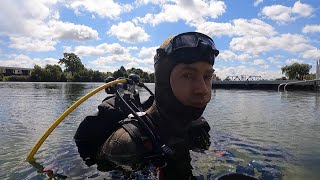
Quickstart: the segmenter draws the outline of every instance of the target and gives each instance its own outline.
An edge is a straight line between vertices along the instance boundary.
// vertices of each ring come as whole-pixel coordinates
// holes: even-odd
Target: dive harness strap
[[[161,169],[167,165],[166,158],[164,155],[159,152],[157,152],[152,141],[149,137],[145,135],[138,120],[129,118],[119,122],[121,125],[128,133],[133,140],[138,145],[138,149],[140,152],[144,152],[145,155],[143,157],[144,161],[152,163],[157,169]]]

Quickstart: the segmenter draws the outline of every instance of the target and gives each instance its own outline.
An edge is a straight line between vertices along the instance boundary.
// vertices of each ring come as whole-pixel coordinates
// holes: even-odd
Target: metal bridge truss
[[[230,81],[256,81],[263,80],[261,76],[249,76],[247,77],[246,75],[242,75],[240,76],[227,76],[225,79],[225,80]]]

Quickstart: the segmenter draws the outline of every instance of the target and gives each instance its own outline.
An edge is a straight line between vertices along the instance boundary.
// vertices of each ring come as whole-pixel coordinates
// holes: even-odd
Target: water
[[[212,129],[210,132],[212,145],[209,150],[204,153],[192,152],[194,172],[198,177],[211,178],[224,172],[235,171],[244,172],[249,174],[253,172],[255,176],[264,179],[270,179],[270,173],[283,179],[320,179],[320,92],[295,92],[281,93],[270,91],[219,90],[212,93],[212,99],[204,113]],[[0,179],[42,179],[47,178],[46,174],[37,172],[38,170],[24,160],[34,144],[60,114],[81,97],[102,84],[98,83],[11,83],[5,82],[0,84]],[[52,170],[55,175],[66,176],[71,179],[83,179],[87,177],[98,179],[111,176],[108,172],[100,172],[96,170],[96,166],[87,167],[79,156],[77,149],[73,140],[73,136],[81,120],[87,115],[95,111],[98,105],[107,94],[102,91],[87,100],[68,116],[53,132],[43,144],[35,156],[37,162],[47,170]],[[142,99],[146,98],[148,93],[142,90],[141,95]],[[150,89],[154,89],[154,84],[149,84]]]

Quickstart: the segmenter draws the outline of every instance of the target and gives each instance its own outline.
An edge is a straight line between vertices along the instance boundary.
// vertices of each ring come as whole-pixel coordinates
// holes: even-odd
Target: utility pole
[[[320,58],[318,61],[317,59],[316,72],[316,79],[320,79]]]

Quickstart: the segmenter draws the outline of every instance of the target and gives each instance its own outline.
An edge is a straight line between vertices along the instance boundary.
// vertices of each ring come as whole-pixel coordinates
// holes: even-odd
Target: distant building
[[[31,74],[31,70],[32,70],[31,68],[27,68],[11,67],[6,67],[0,66],[0,74],[2,74],[6,76],[15,75],[24,75],[26,76]]]

